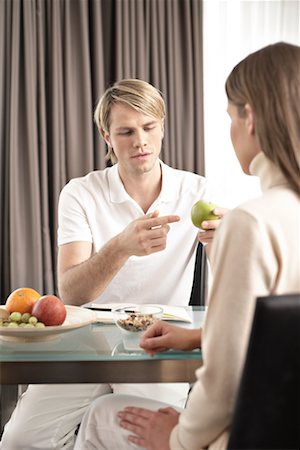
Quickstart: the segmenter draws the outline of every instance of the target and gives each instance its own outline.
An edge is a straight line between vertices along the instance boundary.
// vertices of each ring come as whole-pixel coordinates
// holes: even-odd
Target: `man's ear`
[[[247,131],[250,133],[248,134],[254,135],[255,133],[255,119],[253,110],[251,106],[247,103],[246,102],[244,109],[246,116],[245,125],[246,123]]]
[[[105,132],[105,130],[103,129],[101,129],[101,134],[106,143],[110,148],[111,146],[111,145],[109,133]]]
[[[162,136],[164,139],[164,130],[165,132],[164,127],[164,120],[163,118],[161,123],[162,131]]]

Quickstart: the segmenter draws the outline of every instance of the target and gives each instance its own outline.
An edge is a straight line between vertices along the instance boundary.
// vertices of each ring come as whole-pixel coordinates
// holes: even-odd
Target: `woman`
[[[190,395],[186,408],[181,412],[165,405],[128,396],[116,401],[116,396],[105,396],[95,402],[85,416],[80,429],[76,449],[122,449],[131,448],[131,442],[143,448],[154,450],[182,449],[197,450],[207,448],[220,450],[226,448],[235,400],[245,357],[257,297],[273,294],[300,292],[299,218],[300,204],[300,47],[285,43],[278,43],[266,47],[248,56],[233,69],[226,82],[226,91],[228,99],[228,113],[231,119],[231,138],[237,156],[244,173],[260,177],[263,194],[260,198],[251,200],[230,212],[224,217],[215,237],[211,253],[211,264],[214,278],[210,294],[206,318],[203,330],[194,331],[184,330],[162,322],[150,328],[141,342],[141,347],[151,354],[166,348],[185,348],[202,347],[204,365],[196,371],[197,380]],[[125,407],[121,412],[118,408],[121,400]]]

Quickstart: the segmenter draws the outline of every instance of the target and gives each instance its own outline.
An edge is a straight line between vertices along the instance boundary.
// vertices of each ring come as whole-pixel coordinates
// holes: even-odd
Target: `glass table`
[[[201,366],[202,358],[200,350],[188,351],[169,351],[158,354],[152,357],[141,351],[126,351],[123,345],[121,333],[115,325],[111,325],[96,323],[59,335],[54,338],[41,342],[11,342],[0,339],[0,435],[15,405],[18,396],[22,390],[22,385],[33,384],[62,383],[116,383],[195,382],[195,369]],[[195,328],[200,327],[204,317],[204,307],[186,307],[193,323],[171,322],[187,328]]]
[[[11,342],[0,339],[0,385],[13,385],[35,383],[114,383],[193,382],[195,378],[195,371],[201,364],[201,350],[187,351],[169,351],[160,353],[152,357],[142,351],[126,351],[123,345],[121,333],[115,325],[102,324],[96,323],[56,336],[51,339],[40,342]],[[192,323],[173,322],[191,329],[201,326],[204,314],[204,307],[186,307],[192,319]]]

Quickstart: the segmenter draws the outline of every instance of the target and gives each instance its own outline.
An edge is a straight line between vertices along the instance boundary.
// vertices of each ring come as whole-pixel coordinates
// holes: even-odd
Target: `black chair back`
[[[195,263],[193,283],[189,304],[193,306],[205,306],[206,302],[207,286],[207,259],[205,251],[203,245],[199,242],[197,246]]]
[[[258,298],[244,369],[237,398],[228,445],[228,449],[257,449],[294,449],[300,449],[300,383],[299,379],[300,355],[300,294],[291,294]]]

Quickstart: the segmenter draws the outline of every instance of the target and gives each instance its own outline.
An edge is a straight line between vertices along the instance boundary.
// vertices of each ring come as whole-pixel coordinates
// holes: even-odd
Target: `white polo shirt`
[[[170,230],[167,237],[167,245],[165,250],[151,255],[138,257],[134,256],[130,257],[105,290],[95,301],[99,303],[119,302],[142,303],[155,303],[179,305],[188,305],[192,286],[198,230],[192,224],[190,214],[192,205],[200,199],[211,200],[206,179],[193,173],[174,169],[161,162],[162,172],[162,187],[160,195],[151,206],[147,213],[157,210],[163,215],[175,214],[181,217],[180,221],[170,225]],[[79,241],[87,241],[92,243],[94,253],[100,250],[105,243],[121,231],[133,220],[144,215],[143,210],[127,193],[120,178],[118,170],[118,163],[112,167],[92,172],[85,176],[71,180],[62,190],[59,201],[59,212],[58,245]]]

